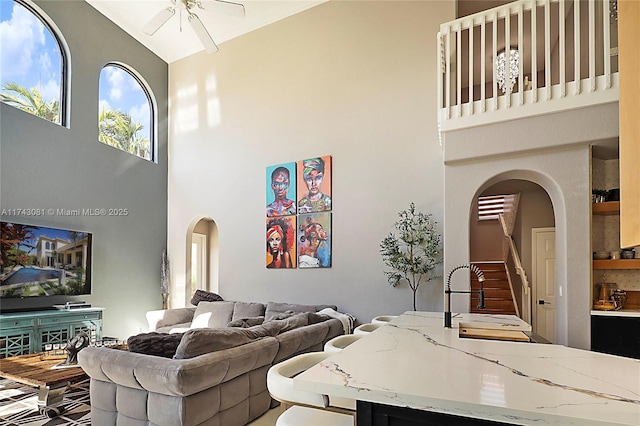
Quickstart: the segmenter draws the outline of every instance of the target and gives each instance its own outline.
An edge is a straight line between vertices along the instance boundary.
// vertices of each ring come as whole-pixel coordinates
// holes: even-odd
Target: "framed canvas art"
[[[283,217],[266,218],[266,267],[270,269],[275,268],[286,268],[291,269],[296,267],[296,216],[283,216]]]
[[[295,199],[296,191],[296,162],[288,163],[267,167],[266,172],[267,176],[266,201],[266,217],[272,217],[296,215],[296,202],[288,197],[290,192]]]
[[[298,231],[297,235],[298,255],[298,268],[326,268],[331,267],[332,256],[331,249],[331,212],[322,212],[302,215],[298,215]]]
[[[297,196],[297,208],[298,214],[312,213],[317,212],[328,211],[332,210],[331,190],[332,166],[331,156],[327,156],[317,157],[299,161],[297,165],[297,174],[299,182]]]

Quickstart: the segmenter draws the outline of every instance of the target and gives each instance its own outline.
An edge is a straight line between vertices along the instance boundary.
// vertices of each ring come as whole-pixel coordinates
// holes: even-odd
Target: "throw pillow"
[[[232,319],[233,320],[244,318],[260,317],[265,315],[265,305],[261,303],[251,302],[244,302],[237,301],[235,304]]]
[[[330,316],[324,314],[318,313],[314,313],[310,312],[309,314],[308,312],[308,321],[309,325],[318,323],[323,322],[331,318]]]
[[[296,304],[284,303],[268,302],[266,309],[265,316],[266,321],[270,319],[275,315],[280,314],[289,311],[296,313],[303,312],[316,312],[327,307],[331,307],[336,310],[336,307],[332,305],[308,305]]]
[[[286,319],[294,315],[295,313],[292,311],[285,311],[287,312],[272,315],[269,319],[269,321],[277,320],[281,320]]]
[[[264,321],[264,316],[257,316],[259,317],[242,318],[234,320],[228,323],[226,327],[236,327],[247,328],[262,324]]]
[[[212,302],[201,301],[196,308],[190,328],[219,328],[224,327],[231,321],[235,302],[228,302],[224,301]]]
[[[130,352],[140,353],[150,355],[172,358],[176,352],[176,350],[183,336],[183,333],[176,333],[172,334],[153,332],[148,333],[144,333],[129,337],[127,341],[127,345]]]
[[[308,313],[306,312],[301,312],[292,315],[283,319],[273,319],[268,321],[267,323],[273,323],[278,324],[279,328],[279,333],[283,333],[290,330],[300,327],[305,326],[309,324]]]
[[[243,328],[217,328],[215,329],[196,329],[185,332],[175,352],[174,359],[181,359],[192,358],[203,354],[231,348],[249,343],[257,339],[268,336],[267,330]]]
[[[198,305],[202,301],[214,302],[215,301],[223,301],[224,299],[219,295],[215,293],[202,290],[196,290],[190,302],[193,305]]]

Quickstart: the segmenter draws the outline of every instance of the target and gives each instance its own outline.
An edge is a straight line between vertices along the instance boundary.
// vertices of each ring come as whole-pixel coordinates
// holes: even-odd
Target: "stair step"
[[[470,299],[470,312],[475,313],[502,314],[509,314],[516,315],[515,308],[504,263],[498,262],[472,262],[483,272],[485,279],[483,285],[485,297],[485,309],[477,309],[478,301],[478,293],[472,293]],[[475,274],[470,274],[470,283],[472,291],[476,291],[480,289],[480,285]]]

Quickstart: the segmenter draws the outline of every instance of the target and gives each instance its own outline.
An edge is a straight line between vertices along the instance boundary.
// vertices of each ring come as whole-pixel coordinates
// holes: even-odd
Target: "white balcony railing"
[[[610,102],[618,101],[617,56],[617,2],[608,0],[522,0],[442,24],[438,34],[440,71],[438,82],[439,121],[441,132]],[[499,88],[499,74],[496,58],[503,51],[507,65],[514,54],[519,56],[519,64],[511,71],[509,66],[504,67],[503,79],[509,82],[512,72],[516,73],[515,85],[511,88],[508,82],[503,88]]]

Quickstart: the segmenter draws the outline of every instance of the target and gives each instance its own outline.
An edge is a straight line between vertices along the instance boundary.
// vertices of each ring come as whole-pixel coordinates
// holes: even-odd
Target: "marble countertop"
[[[515,424],[556,425],[640,425],[640,360],[603,354],[556,345],[458,338],[458,325],[461,321],[499,323],[520,330],[525,323],[515,316],[496,316],[480,314],[456,314],[453,319],[453,329],[443,328],[443,313],[409,311],[296,377],[293,385],[299,389],[366,401]]]
[[[601,310],[592,310],[590,315],[605,316],[609,316],[632,317],[640,317],[640,309],[622,309],[618,310],[605,311]]]

